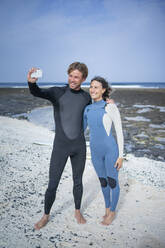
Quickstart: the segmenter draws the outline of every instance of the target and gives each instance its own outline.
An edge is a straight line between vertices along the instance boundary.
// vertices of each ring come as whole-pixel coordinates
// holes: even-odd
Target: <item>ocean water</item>
[[[164,89],[165,87],[165,82],[111,82],[111,86],[115,88],[153,88]],[[27,82],[4,82],[6,83],[0,82],[0,88],[26,88],[28,87]],[[63,86],[67,84],[66,82],[38,82],[38,85],[42,87],[44,87]],[[88,82],[84,82],[82,85],[82,87],[89,87],[90,83]]]

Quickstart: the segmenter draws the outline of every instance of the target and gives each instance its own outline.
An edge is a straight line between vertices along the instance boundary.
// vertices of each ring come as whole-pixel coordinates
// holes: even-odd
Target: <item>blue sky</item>
[[[130,82],[134,81],[139,82],[165,82],[165,0],[0,0],[0,28],[1,32],[0,45],[0,82],[19,82],[26,81],[26,76],[28,69],[34,66],[42,68],[43,72],[43,79],[40,81],[67,81],[67,69],[70,63],[76,61],[80,61],[86,63],[89,69],[88,82],[94,75],[100,75],[113,82]]]

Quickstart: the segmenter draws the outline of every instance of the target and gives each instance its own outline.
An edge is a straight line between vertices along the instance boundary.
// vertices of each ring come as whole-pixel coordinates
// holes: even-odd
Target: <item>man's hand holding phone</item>
[[[28,82],[32,83],[36,83],[37,79],[42,77],[42,70],[37,68],[31,68],[28,73],[28,74],[27,78]]]

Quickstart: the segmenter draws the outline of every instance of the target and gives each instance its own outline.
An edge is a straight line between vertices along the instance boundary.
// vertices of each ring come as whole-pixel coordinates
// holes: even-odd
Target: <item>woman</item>
[[[101,186],[105,202],[105,214],[101,223],[104,225],[109,225],[113,220],[115,216],[115,210],[118,202],[120,190],[119,186],[118,177],[118,170],[122,167],[123,157],[123,137],[122,128],[119,110],[115,104],[107,104],[104,100],[109,97],[111,90],[107,82],[104,78],[100,77],[94,77],[91,81],[89,92],[93,101],[93,104],[89,105],[85,108],[84,115],[84,128],[85,130],[88,124],[90,131],[90,144],[92,161],[96,172],[101,184]],[[111,126],[113,122],[115,128],[117,139],[117,144],[115,139],[112,134]]]

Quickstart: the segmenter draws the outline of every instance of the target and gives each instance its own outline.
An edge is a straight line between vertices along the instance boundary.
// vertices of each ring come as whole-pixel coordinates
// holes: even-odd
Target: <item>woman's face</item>
[[[101,83],[95,80],[91,82],[89,92],[91,97],[94,101],[98,101],[102,100],[102,96],[106,89],[103,88]]]

